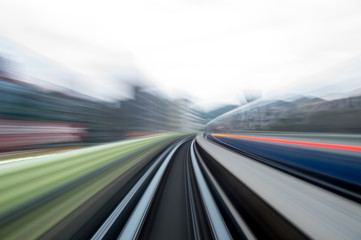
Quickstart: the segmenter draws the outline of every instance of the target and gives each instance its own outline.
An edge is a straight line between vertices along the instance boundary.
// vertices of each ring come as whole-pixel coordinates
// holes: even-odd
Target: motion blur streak
[[[337,144],[319,143],[315,142],[299,141],[280,139],[267,138],[255,137],[243,136],[237,135],[217,134],[210,134],[213,136],[225,137],[236,138],[248,139],[262,141],[291,144],[307,146],[316,147],[326,148],[344,150],[361,152],[361,146],[345,145]]]

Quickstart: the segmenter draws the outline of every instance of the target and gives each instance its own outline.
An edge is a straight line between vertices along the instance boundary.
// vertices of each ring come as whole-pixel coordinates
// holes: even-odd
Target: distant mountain
[[[218,107],[217,108],[207,112],[203,112],[201,115],[201,116],[204,120],[204,122],[205,124],[217,117],[221,115],[238,107],[240,106],[236,105],[228,104],[229,105],[225,105]]]

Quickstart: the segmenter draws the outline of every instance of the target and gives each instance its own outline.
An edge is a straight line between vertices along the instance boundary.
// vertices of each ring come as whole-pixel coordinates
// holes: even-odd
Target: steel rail
[[[223,218],[209,189],[202,173],[198,163],[194,151],[194,145],[195,139],[193,139],[190,150],[192,163],[193,168],[201,195],[205,208],[208,217],[213,233],[214,239],[225,240],[232,239],[228,229]]]
[[[177,149],[185,142],[190,138],[186,138],[182,140],[173,148],[159,168],[152,180],[139,201],[136,207],[132,213],[125,226],[119,235],[118,239],[123,240],[136,239],[139,235],[143,224],[159,185],[168,165]]]
[[[191,179],[190,159],[189,158],[185,160],[186,168],[186,182],[188,198],[188,202],[190,210],[191,216],[192,225],[193,229],[193,236],[195,240],[200,240],[201,238],[200,228],[199,224],[199,219],[197,218],[197,214],[195,201],[194,190]]]
[[[210,181],[219,195],[220,198],[223,203],[230,213],[233,219],[236,223],[240,229],[241,233],[244,237],[245,238],[249,240],[255,240],[257,239],[254,235],[251,230],[248,226],[247,223],[238,212],[222,188],[213,175],[210,170],[206,165],[196,148],[195,151],[196,155],[199,160],[200,164],[207,175]]]
[[[106,239],[112,227],[114,227],[115,223],[122,215],[129,204],[140,190],[142,186],[153,172],[155,168],[159,166],[161,162],[165,157],[171,150],[173,147],[174,149],[175,144],[173,144],[165,150],[155,161],[146,172],[138,181],[128,193],[106,220],[98,230],[93,236],[91,239],[94,240],[102,239]]]

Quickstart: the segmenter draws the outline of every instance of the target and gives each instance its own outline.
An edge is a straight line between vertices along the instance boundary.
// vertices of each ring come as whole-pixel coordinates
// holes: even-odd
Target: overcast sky
[[[37,53],[83,75],[86,82],[74,85],[102,96],[113,93],[114,76],[127,76],[141,73],[170,94],[191,95],[201,104],[209,105],[215,102],[236,102],[242,95],[242,89],[259,89],[266,93],[300,80],[309,79],[316,75],[357,59],[361,56],[361,1],[333,0],[272,1],[268,0],[237,1],[219,0],[156,0],[132,0],[128,1],[112,0],[93,1],[89,0],[0,0],[0,35],[15,41]]]

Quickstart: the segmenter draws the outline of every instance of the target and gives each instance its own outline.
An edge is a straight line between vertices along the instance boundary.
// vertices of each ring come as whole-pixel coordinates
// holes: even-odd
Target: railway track
[[[93,240],[100,239],[258,239],[264,238],[273,239],[285,239],[291,237],[295,239],[307,239],[308,237],[237,180],[219,165],[215,164],[199,145],[194,138],[185,138],[169,147],[157,158],[104,222],[98,229],[92,237]],[[240,190],[242,197],[238,194]]]
[[[195,239],[232,239],[231,235],[210,191],[193,152],[192,148],[194,144],[192,138],[186,138],[171,146],[166,150],[155,160],[153,164],[113,212],[106,220],[91,239]],[[137,199],[136,196],[139,191],[143,192],[141,198]],[[148,185],[144,191],[139,190],[146,185]],[[151,179],[149,179],[152,173],[156,170]]]
[[[93,235],[92,239],[270,239],[304,239],[332,237],[336,239],[357,239],[361,217],[361,209],[358,204],[321,189],[316,186],[301,181],[294,177],[266,166],[258,166],[255,161],[216,145],[199,136],[185,138],[169,146],[152,164],[147,171],[112,213],[102,224]],[[261,181],[268,178],[268,182]]]
[[[95,177],[103,180],[114,173],[117,177],[55,225],[37,238],[42,239],[194,239],[329,239],[357,239],[361,234],[361,207],[358,203],[338,195],[284,172],[278,170],[206,139],[199,135],[195,137],[190,135],[142,148],[137,153],[137,164],[130,159],[129,163],[134,163],[122,174],[116,173],[124,168],[112,166],[123,159],[120,158]],[[83,185],[91,190],[99,184],[98,179],[90,178],[74,189],[64,190],[65,196],[53,196],[55,203],[60,203],[59,198],[64,201],[68,198],[77,196],[77,191],[84,190]],[[35,208],[14,224],[0,229],[5,235],[17,228],[11,226],[24,226],[41,221],[26,216],[35,216],[36,206],[31,205]],[[47,207],[42,205],[37,208]]]

